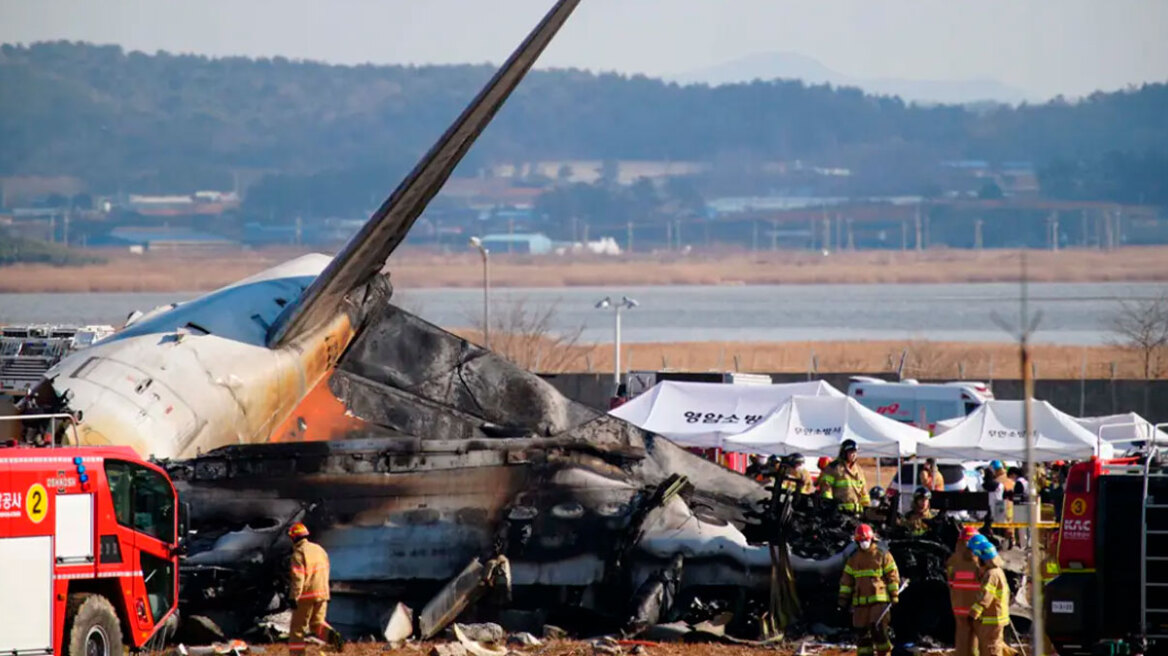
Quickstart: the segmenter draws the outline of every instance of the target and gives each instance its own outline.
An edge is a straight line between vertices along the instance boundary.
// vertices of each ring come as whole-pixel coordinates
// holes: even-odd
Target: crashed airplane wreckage
[[[559,1],[402,183],[336,256],[307,255],[190,302],[133,316],[115,335],[59,361],[33,393],[37,409],[72,414],[80,444],[125,444],[166,464],[190,512],[191,537],[180,573],[183,616],[206,616],[236,634],[284,602],[288,523],[302,518],[332,555],[334,593],[329,619],[355,635],[374,631],[395,602],[429,603],[418,615],[419,633],[429,636],[458,614],[531,608],[583,633],[611,627],[635,628],[722,610],[734,611],[730,632],[750,638],[798,619],[806,623],[833,620],[835,588],[854,522],[829,509],[777,503],[763,486],[622,422],[573,403],[533,374],[390,305],[391,287],[382,269],[411,226],[577,4],[577,0]],[[944,633],[943,545],[920,540],[891,545],[904,573],[920,583],[905,591],[903,605],[918,594],[920,612],[894,612],[894,626],[908,617],[906,632]]]

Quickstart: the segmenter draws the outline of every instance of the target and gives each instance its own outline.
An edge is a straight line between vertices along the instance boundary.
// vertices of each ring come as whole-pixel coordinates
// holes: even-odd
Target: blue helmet
[[[970,549],[977,558],[984,560],[991,560],[999,555],[997,550],[987,537],[979,533],[971,538],[967,544]]]
[[[999,460],[993,460],[990,464],[991,469],[996,470],[1004,469],[1003,463]]]

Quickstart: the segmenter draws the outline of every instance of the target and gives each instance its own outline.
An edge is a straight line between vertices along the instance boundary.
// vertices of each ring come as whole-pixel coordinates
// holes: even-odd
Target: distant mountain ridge
[[[350,201],[362,209],[411,166],[495,70],[489,65],[407,66],[343,66],[275,58],[248,59],[133,52],[116,47],[52,41],[28,46],[0,45],[0,176],[76,176],[97,193],[121,189],[164,194],[233,187],[233,173],[334,176],[322,193],[305,193],[300,206],[333,208]],[[1111,153],[1168,154],[1168,84],[1151,84],[1123,91],[1017,107],[996,106],[974,111],[970,105],[908,105],[895,98],[870,96],[855,88],[832,88],[785,81],[717,86],[682,86],[642,76],[554,68],[530,73],[461,166],[464,176],[495,163],[520,164],[550,160],[630,160],[719,162],[719,167],[794,160],[853,170],[850,183],[863,193],[916,193],[940,160],[1028,161],[1039,165],[1063,158],[1071,181],[1086,164]],[[1145,166],[1150,184],[1163,180],[1162,169]]]
[[[779,79],[801,80],[805,83],[855,87],[876,95],[894,95],[911,102],[950,104],[963,104],[990,101],[1013,104],[1037,99],[1022,90],[988,78],[958,80],[919,80],[895,78],[858,78],[833,70],[815,59],[798,53],[788,52],[767,52],[749,55],[709,67],[671,76],[671,80],[682,84],[701,83],[718,85]]]

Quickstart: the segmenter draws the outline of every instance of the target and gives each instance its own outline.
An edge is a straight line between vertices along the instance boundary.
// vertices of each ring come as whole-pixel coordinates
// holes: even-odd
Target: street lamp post
[[[614,372],[613,377],[614,385],[619,388],[621,377],[620,349],[621,345],[621,311],[626,308],[630,309],[638,306],[638,302],[623,295],[619,302],[613,302],[608,296],[594,304],[597,309],[605,309],[612,308],[614,311]]]
[[[483,330],[484,348],[489,349],[490,345],[489,333],[490,329],[489,300],[489,289],[490,285],[489,270],[489,250],[483,245],[482,240],[476,236],[470,238],[469,242],[470,246],[478,250],[481,255],[483,267]]]

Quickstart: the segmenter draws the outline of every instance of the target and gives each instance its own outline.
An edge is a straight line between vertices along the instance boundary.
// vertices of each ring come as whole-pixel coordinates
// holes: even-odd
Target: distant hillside
[[[960,104],[994,101],[1001,103],[1015,104],[1034,99],[1021,90],[991,79],[939,80],[920,80],[893,78],[857,78],[831,69],[814,59],[797,53],[783,52],[767,52],[754,54],[706,68],[674,76],[670,79],[682,83],[705,83],[713,85],[747,83],[756,80],[800,80],[808,84],[826,84],[855,87],[871,94],[897,96],[909,102]]]
[[[374,182],[379,193],[435,139],[493,70],[491,66],[336,66],[282,59],[211,58],[185,55],[128,53],[117,47],[58,42],[0,48],[0,174],[76,175],[89,182],[93,191],[188,192],[196,188],[229,187],[233,170],[303,174],[340,170]],[[832,88],[787,81],[720,86],[680,85],[642,77],[560,70],[535,72],[523,83],[464,165],[469,172],[488,162],[527,162],[544,159],[803,160],[857,168],[910,170],[915,164],[950,159],[1095,161],[1110,151],[1168,153],[1168,87],[1161,83],[1122,93],[1098,94],[1076,104],[1062,102],[976,112],[953,106],[912,107],[895,98],[869,96],[854,88]]]

